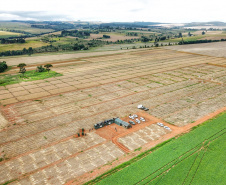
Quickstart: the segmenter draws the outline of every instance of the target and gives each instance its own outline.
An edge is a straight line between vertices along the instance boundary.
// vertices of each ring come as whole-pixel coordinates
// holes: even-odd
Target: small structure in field
[[[128,123],[127,122],[120,120],[122,119],[117,118],[113,118],[111,119],[105,120],[105,121],[94,124],[94,128],[97,129],[98,129],[111,124],[114,123],[115,123],[120,126],[123,126],[124,128],[128,128],[126,129],[133,127]]]
[[[127,128],[127,129],[132,127],[130,124],[126,122],[121,120],[122,119],[116,118],[115,121],[116,124],[120,126],[122,126],[126,128]]]

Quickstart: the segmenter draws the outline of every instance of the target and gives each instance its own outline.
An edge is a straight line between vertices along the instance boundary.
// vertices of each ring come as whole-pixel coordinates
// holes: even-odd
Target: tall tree
[[[43,67],[46,67],[46,69],[48,72],[49,74],[50,68],[51,67],[53,67],[52,64],[47,64]]]
[[[19,73],[22,73],[24,77],[24,73],[26,72],[25,66],[27,65],[25,63],[21,63],[16,67],[19,67],[20,68]]]

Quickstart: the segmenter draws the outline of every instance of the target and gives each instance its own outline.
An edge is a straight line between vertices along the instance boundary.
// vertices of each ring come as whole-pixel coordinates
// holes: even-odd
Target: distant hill
[[[197,22],[187,23],[184,25],[185,27],[198,26],[226,26],[226,23],[224,22],[216,21],[212,21],[214,22]]]

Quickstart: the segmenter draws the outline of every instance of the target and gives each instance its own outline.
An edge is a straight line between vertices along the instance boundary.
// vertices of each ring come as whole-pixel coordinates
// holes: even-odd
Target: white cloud
[[[139,21],[162,22],[174,22],[178,23],[182,22],[207,21],[222,21],[226,22],[226,15],[225,10],[226,4],[226,0],[217,0],[213,1],[207,0],[189,0],[185,1],[181,0],[117,0],[110,1],[106,0],[84,0],[80,1],[76,0],[41,0],[37,1],[25,0],[9,0],[1,2],[0,10],[0,19],[5,19],[9,20],[10,16],[15,19],[62,20],[75,20],[98,21],[107,21],[105,22],[114,21]],[[26,12],[35,12],[36,15],[31,13],[26,15]]]

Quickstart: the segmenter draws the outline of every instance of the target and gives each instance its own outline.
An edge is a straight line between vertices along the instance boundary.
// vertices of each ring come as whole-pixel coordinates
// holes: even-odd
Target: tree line
[[[216,40],[209,40],[205,39],[207,40],[201,40],[187,41],[183,41],[183,40],[178,43],[180,45],[187,44],[191,44],[204,43],[215,42],[226,41],[226,39]]]
[[[82,31],[76,30],[66,31],[68,30],[64,30],[62,31],[60,36],[62,37],[66,36],[70,36],[82,38],[87,37],[85,36],[90,36],[90,31],[86,30]]]
[[[24,50],[16,50],[6,51],[0,52],[0,55],[1,57],[6,56],[24,55],[30,55],[36,53],[50,52],[65,51],[88,50],[88,47],[83,44],[80,44],[77,43],[73,44],[67,44],[55,46],[52,45],[44,46],[36,48],[29,47],[28,49],[24,48],[22,49]]]
[[[19,43],[25,43],[26,42],[24,38],[11,39],[7,39],[3,38],[1,39],[0,40],[1,45],[2,44],[6,44]]]

